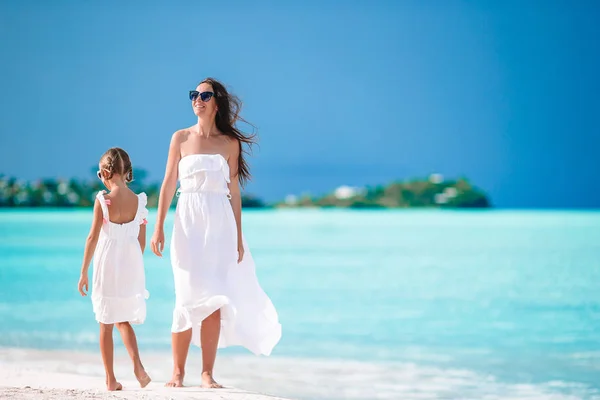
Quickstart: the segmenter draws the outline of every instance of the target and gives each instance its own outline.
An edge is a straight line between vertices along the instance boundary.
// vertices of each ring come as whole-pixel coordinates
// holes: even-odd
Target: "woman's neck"
[[[212,135],[216,134],[215,123],[214,118],[204,119],[200,117],[198,117],[198,121],[197,126],[199,135],[207,138]]]

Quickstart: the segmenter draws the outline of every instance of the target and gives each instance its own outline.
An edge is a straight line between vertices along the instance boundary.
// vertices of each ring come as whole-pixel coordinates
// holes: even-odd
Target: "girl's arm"
[[[244,254],[244,250],[242,240],[241,196],[238,172],[238,159],[240,152],[240,142],[237,140],[231,142],[230,153],[228,163],[230,171],[230,182],[228,185],[231,197],[231,203],[236,223],[237,229],[238,255],[238,263],[242,261]]]
[[[155,226],[155,230],[151,242],[151,249],[157,256],[161,256],[164,249],[164,222],[169,208],[176,190],[178,175],[178,164],[181,157],[180,150],[180,141],[181,133],[178,131],[173,134],[170,144],[164,179],[160,190],[157,214],[157,220]]]
[[[89,265],[93,257],[103,222],[103,215],[99,200],[96,199],[94,205],[92,225],[86,241],[83,260],[81,270],[81,274],[78,286],[79,291],[83,297],[89,291],[88,284],[88,271]]]
[[[139,242],[142,254],[144,253],[146,242],[146,224],[141,224],[140,227],[138,237],[138,242]]]

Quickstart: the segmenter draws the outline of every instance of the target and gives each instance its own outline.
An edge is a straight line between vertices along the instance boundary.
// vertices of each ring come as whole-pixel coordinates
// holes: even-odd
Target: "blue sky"
[[[340,185],[370,185],[439,173],[449,177],[465,176],[489,193],[495,205],[503,207],[600,207],[600,197],[597,155],[600,143],[600,4],[592,1],[310,1],[302,2],[14,1],[0,1],[0,89],[0,172],[27,180],[42,177],[91,177],[89,170],[108,147],[121,146],[129,152],[135,166],[148,170],[151,180],[161,180],[171,133],[195,122],[186,93],[207,75],[220,79],[245,101],[244,116],[259,128],[260,144],[251,161],[255,178],[248,191],[274,201],[290,193],[324,193]]]

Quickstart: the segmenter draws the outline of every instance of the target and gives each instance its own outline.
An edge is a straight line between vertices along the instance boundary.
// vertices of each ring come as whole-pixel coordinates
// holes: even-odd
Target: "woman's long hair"
[[[224,85],[215,79],[210,77],[205,79],[200,83],[211,84],[214,94],[214,98],[218,107],[215,119],[215,125],[219,131],[228,136],[238,140],[240,148],[238,162],[238,170],[237,172],[240,184],[244,186],[251,178],[249,166],[245,158],[245,154],[250,154],[252,145],[256,143],[256,134],[245,134],[236,127],[236,123],[239,121],[243,122],[255,128],[254,126],[242,118],[239,114],[242,107],[242,101],[236,96],[228,92]]]

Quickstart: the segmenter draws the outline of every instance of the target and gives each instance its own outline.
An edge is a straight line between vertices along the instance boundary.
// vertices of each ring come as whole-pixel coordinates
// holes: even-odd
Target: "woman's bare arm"
[[[180,152],[180,131],[173,134],[170,144],[164,179],[161,186],[157,214],[156,228],[163,229],[166,216],[176,190],[178,175],[178,164],[181,157]]]
[[[176,190],[178,175],[178,164],[181,157],[180,147],[182,132],[178,131],[173,134],[170,144],[164,179],[160,190],[155,230],[151,242],[151,249],[157,256],[161,256],[164,249],[164,222]]]
[[[238,162],[240,151],[239,141],[233,139],[230,144],[228,164],[230,171],[230,178],[229,189],[231,197],[231,203],[237,227],[238,253],[238,262],[242,261],[244,251],[242,241],[242,225],[241,210],[242,206],[241,193],[239,181]]]

